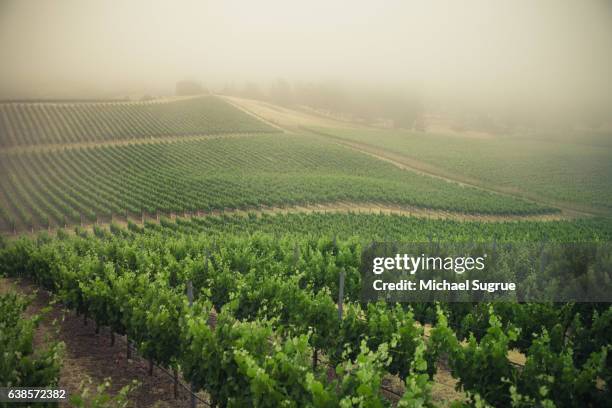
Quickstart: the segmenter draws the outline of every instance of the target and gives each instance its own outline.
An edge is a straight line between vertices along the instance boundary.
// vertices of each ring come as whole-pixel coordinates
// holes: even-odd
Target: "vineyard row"
[[[213,96],[206,96],[163,103],[87,103],[45,104],[12,103],[0,104],[0,147],[5,147],[47,144],[65,144],[98,141],[107,141],[138,138],[205,134],[275,132],[275,129],[228,104],[220,98]]]
[[[360,246],[355,240],[280,238],[262,233],[251,237],[185,235],[172,238],[156,233],[134,235],[124,230],[116,230],[114,235],[97,231],[98,237],[84,235],[71,238],[62,233],[57,239],[40,237],[37,242],[21,240],[0,252],[0,261],[5,275],[27,277],[58,294],[64,303],[118,333],[126,333],[146,357],[163,366],[179,367],[190,382],[211,394],[212,400],[221,406],[247,404],[274,406],[288,400],[299,406],[337,406],[356,397],[365,406],[388,406],[380,392],[381,379],[389,373],[399,376],[405,385],[404,404],[423,398],[425,406],[432,406],[428,392],[441,355],[447,356],[449,368],[462,389],[498,407],[520,397],[529,404],[601,404],[607,396],[610,377],[607,334],[612,322],[612,309],[607,305],[501,304],[497,305],[441,304],[413,304],[408,308],[380,303],[363,306],[358,301]],[[342,300],[344,316],[337,315],[338,276],[346,274],[346,298]],[[519,348],[527,357],[523,368],[515,367],[507,357],[511,348]],[[335,367],[331,382],[324,367],[317,366],[319,352]],[[427,341],[417,319],[434,323]],[[189,306],[185,294],[188,281],[196,294],[193,306]]]
[[[344,201],[355,202],[384,202],[401,205],[472,214],[514,215],[552,213],[557,210],[518,199],[469,188],[400,170],[388,164],[340,147],[298,136],[262,135],[254,136],[191,141],[66,149],[61,151],[8,154],[1,155],[0,170],[4,177],[0,181],[0,214],[7,229],[28,229],[38,226],[63,225],[110,218],[111,214],[131,215],[221,210],[225,208],[247,208]]]

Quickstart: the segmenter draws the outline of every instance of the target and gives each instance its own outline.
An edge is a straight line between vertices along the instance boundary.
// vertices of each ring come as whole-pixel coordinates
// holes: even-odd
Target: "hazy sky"
[[[171,90],[178,79],[195,78],[215,86],[227,81],[265,81],[280,77],[299,81],[338,79],[357,82],[398,82],[418,87],[425,95],[471,99],[501,98],[505,100],[576,105],[612,103],[612,2],[590,0],[420,1],[398,0],[363,1],[357,0],[262,0],[176,1],[0,0],[0,92],[6,95],[60,92],[64,86],[99,92],[120,92],[132,85]]]

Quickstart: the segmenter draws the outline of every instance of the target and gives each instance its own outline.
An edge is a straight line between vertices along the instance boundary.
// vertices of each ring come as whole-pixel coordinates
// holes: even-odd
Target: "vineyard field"
[[[299,2],[124,2],[59,0],[52,2],[0,0],[0,325],[0,407],[111,408],[612,408],[612,1],[489,2],[485,1]]]
[[[446,406],[453,400],[456,407],[474,406],[483,401],[494,406],[510,406],[514,400],[545,406],[601,405],[609,393],[609,334],[612,310],[608,304],[422,303],[399,304],[379,302],[364,303],[360,297],[362,250],[373,241],[529,245],[537,249],[542,242],[602,244],[612,241],[612,224],[609,218],[577,216],[550,205],[411,171],[367,153],[337,143],[337,135],[328,139],[303,130],[280,132],[213,96],[152,103],[89,103],[97,107],[123,106],[132,133],[104,133],[104,121],[118,122],[119,116],[86,116],[65,125],[83,129],[61,139],[47,139],[54,133],[36,133],[36,114],[19,112],[5,125],[31,136],[0,150],[0,227],[16,237],[0,244],[0,279],[26,279],[54,293],[63,306],[99,327],[107,327],[114,345],[115,335],[126,336],[143,359],[178,374],[213,406],[355,406],[377,407]],[[368,203],[438,212],[440,219],[395,214],[351,212]],[[47,349],[49,374],[40,381],[51,384],[58,380],[62,344],[52,342]],[[164,132],[146,131],[149,122],[130,109],[162,109],[151,114],[165,125]],[[25,302],[11,295],[0,299],[0,307],[16,315]],[[334,134],[367,144],[361,129],[336,130]],[[349,213],[311,212],[307,209],[346,204]],[[451,164],[456,157],[445,155],[458,175],[477,176]],[[16,360],[10,362],[16,371],[28,369]],[[1,339],[12,350],[20,346],[9,339]],[[212,127],[211,116],[221,120],[223,127]],[[416,142],[410,144],[420,156],[424,148]],[[435,139],[429,145],[432,158],[437,149]],[[41,229],[27,238],[18,234]],[[454,390],[440,393],[440,387]]]
[[[549,138],[503,136],[495,135],[488,138],[476,138],[421,132],[396,130],[346,129],[312,129],[349,142],[355,142],[421,162],[447,176],[471,181],[505,191],[523,192],[553,201],[570,203],[585,209],[594,209],[608,214],[612,213],[612,185],[608,182],[612,175],[612,150],[609,137],[583,138],[574,137],[578,142],[563,138]]]
[[[276,129],[235,108],[217,96],[202,96],[189,98],[164,101],[129,102],[53,103],[26,103],[22,102],[0,103],[0,148],[23,146],[100,142],[170,136],[197,135],[206,135],[234,133],[276,132]]]
[[[193,226],[210,223],[196,231],[175,231],[184,225],[171,223],[143,231],[111,227],[112,233],[97,227],[94,234],[59,232],[56,237],[43,234],[35,240],[21,239],[0,250],[0,274],[31,279],[57,294],[66,306],[119,334],[127,334],[143,356],[166,368],[180,367],[185,378],[210,396],[211,403],[221,406],[244,405],[256,400],[269,407],[287,399],[297,406],[340,406],[357,397],[367,406],[392,406],[388,396],[382,393],[383,379],[395,376],[401,384],[393,391],[399,406],[409,406],[416,392],[430,407],[435,405],[431,392],[442,355],[457,386],[497,406],[508,406],[517,396],[542,405],[573,406],[587,401],[597,407],[606,400],[608,391],[598,384],[610,381],[608,333],[612,319],[612,309],[606,304],[563,305],[551,304],[412,304],[407,308],[383,303],[362,304],[358,301],[360,253],[371,232],[390,225],[413,228],[409,233],[393,235],[408,240],[448,231],[439,238],[489,240],[487,232],[478,232],[478,225],[419,220],[403,217],[348,215],[273,216],[256,220],[246,217],[193,220]],[[610,225],[600,220],[541,224],[540,230],[559,241],[610,239]],[[495,231],[507,240],[526,239],[520,223],[501,223]],[[358,224],[363,227],[345,238],[326,235],[320,225],[334,222],[342,235]],[[344,314],[337,314],[338,276],[345,274]],[[510,351],[518,349],[526,356],[520,367],[509,359]],[[557,337],[562,327],[569,328],[565,343],[560,345]],[[186,301],[187,287],[193,288],[194,298],[191,307]],[[275,230],[283,222],[286,231],[262,232],[268,226]],[[482,376],[482,364],[486,364],[488,376]],[[470,406],[469,401],[455,401],[460,406]],[[426,334],[422,322],[432,324]],[[535,243],[542,237],[531,236]],[[223,381],[230,375],[235,381]]]
[[[507,196],[492,193],[401,170],[387,163],[324,141],[312,140],[307,136],[271,134],[225,137],[204,140],[67,148],[59,150],[0,153],[0,208],[5,230],[40,228],[109,219],[112,214],[140,218],[142,214],[175,213],[221,210],[225,208],[248,208],[342,201],[357,202],[377,201],[474,214],[534,214],[555,213],[556,209]]]

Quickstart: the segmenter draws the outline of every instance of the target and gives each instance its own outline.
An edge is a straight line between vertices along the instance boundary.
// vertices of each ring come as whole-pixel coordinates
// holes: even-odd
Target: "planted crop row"
[[[302,239],[258,235],[251,237],[185,235],[172,238],[159,234],[132,235],[118,229],[114,235],[54,239],[41,237],[36,244],[24,239],[1,252],[0,262],[6,275],[30,277],[59,294],[67,305],[132,338],[146,357],[166,366],[180,367],[197,387],[206,389],[218,405],[248,404],[274,407],[286,400],[296,405],[338,406],[345,397],[369,407],[390,405],[380,394],[380,382],[387,371],[406,380],[405,403],[432,405],[427,393],[439,358],[447,355],[449,367],[464,391],[477,394],[496,406],[508,405],[516,398],[524,399],[526,405],[555,403],[560,406],[604,403],[611,374],[606,362],[612,313],[608,306],[544,305],[548,318],[532,305],[513,305],[506,310],[488,306],[484,332],[458,335],[449,325],[446,316],[456,318],[463,308],[446,304],[438,312],[428,341],[407,308],[379,303],[364,307],[346,298],[346,312],[341,320],[336,313],[334,286],[341,268],[347,273],[347,294],[353,293],[354,268],[359,262],[359,245],[354,241],[341,242],[330,238]],[[518,326],[529,323],[529,344],[524,346],[526,357],[525,368],[516,368],[508,358],[508,352],[517,345]],[[328,358],[335,370],[332,382],[324,368],[316,364],[316,350]],[[196,292],[194,306],[188,307],[184,289],[191,280]],[[213,304],[219,313],[215,323],[209,323]],[[464,313],[465,322],[475,321],[473,311]],[[459,343],[468,335],[468,345]],[[519,321],[519,311],[527,318]],[[224,381],[230,375],[236,382]],[[572,317],[569,327],[565,317]]]
[[[129,222],[129,229],[140,233],[150,231],[174,236],[203,234],[212,235],[229,233],[250,235],[260,232],[281,236],[289,234],[299,236],[335,236],[339,238],[364,237],[371,241],[389,242],[394,241],[419,242],[427,242],[432,240],[444,242],[491,242],[495,240],[501,242],[612,242],[612,222],[607,218],[590,218],[544,222],[535,221],[503,222],[498,223],[419,218],[396,215],[344,213],[290,213],[290,214],[259,215],[251,214],[247,216],[231,215],[196,217],[171,220],[162,217],[160,224],[148,221],[142,226]]]
[[[344,201],[349,202],[378,202],[476,214],[528,214],[552,212],[556,210],[525,201],[458,185],[400,170],[391,165],[332,144],[312,140],[304,136],[260,135],[206,140],[65,149],[61,151],[6,153],[1,157],[0,171],[4,176],[0,181],[5,191],[12,191],[19,196],[16,210],[7,203],[4,210],[15,223],[30,228],[35,224],[41,227],[108,218],[113,214],[139,216],[143,213],[209,211],[227,208],[249,208]]]
[[[2,362],[0,366],[0,387],[32,387],[50,388],[57,387],[59,378],[61,363],[61,355],[63,343],[53,342],[42,348],[36,350],[33,343],[36,329],[41,319],[41,315],[26,316],[25,312],[29,302],[26,298],[11,292],[0,294],[0,350],[2,354]],[[1,407],[9,406],[9,402],[0,403]]]
[[[570,138],[557,132],[547,136],[526,130],[515,134],[497,135],[484,139],[465,136],[415,132],[411,131],[323,129],[319,128],[312,130],[353,143],[358,143],[374,149],[427,164],[452,177],[476,180],[490,187],[522,191],[556,201],[574,203],[590,208],[604,209],[609,215],[612,210],[612,189],[609,180],[612,175],[612,151],[609,133],[594,137],[578,130],[572,130]]]
[[[96,142],[140,138],[171,136],[220,134],[224,133],[263,132],[273,132],[275,129],[230,105],[219,98],[212,96],[199,97],[162,103],[19,103],[0,103],[0,147],[22,146],[44,144],[65,144],[85,142]]]

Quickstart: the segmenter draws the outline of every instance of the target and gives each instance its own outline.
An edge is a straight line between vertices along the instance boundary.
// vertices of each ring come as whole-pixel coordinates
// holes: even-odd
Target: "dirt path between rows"
[[[146,137],[140,138],[116,139],[103,141],[81,142],[53,144],[45,144],[22,146],[15,146],[4,148],[0,148],[0,153],[9,154],[35,152],[41,152],[62,151],[68,149],[77,149],[86,147],[123,146],[127,145],[175,142],[197,141],[228,138],[242,138],[267,134],[275,132],[250,132],[238,133],[234,132],[232,133],[226,133],[202,135],[166,136]]]
[[[145,105],[171,103],[179,101],[186,100],[207,96],[210,94],[198,94],[194,95],[174,96],[167,96],[149,99],[113,99],[109,100],[99,99],[98,100],[94,99],[89,100],[87,99],[68,99],[64,100],[58,99],[54,99],[46,100],[42,99],[38,100],[36,99],[30,100],[26,99],[20,100],[4,100],[0,101],[0,105],[37,105],[60,106],[83,105]]]
[[[110,393],[114,394],[134,380],[140,381],[141,385],[129,395],[133,408],[151,408],[190,407],[190,397],[186,390],[179,387],[178,399],[174,399],[174,384],[172,378],[156,367],[150,377],[148,373],[148,362],[132,352],[131,360],[127,358],[127,348],[125,336],[115,336],[115,345],[110,347],[110,333],[107,327],[101,327],[99,333],[95,334],[95,325],[90,319],[85,326],[82,317],[77,317],[75,313],[64,309],[57,303],[51,305],[51,310],[44,314],[34,340],[35,347],[43,347],[48,338],[64,342],[65,350],[62,360],[59,387],[66,389],[69,396],[78,393],[80,383],[88,376],[92,378],[95,387],[109,377],[113,380]],[[23,294],[33,295],[33,300],[26,313],[29,316],[40,314],[42,309],[48,306],[52,298],[49,293],[31,284],[14,279],[0,278],[0,293],[14,291]],[[61,407],[69,407],[69,403],[61,403]],[[202,402],[198,407],[205,407]]]
[[[300,133],[300,126],[314,126],[353,129],[359,128],[363,129],[365,127],[347,121],[343,121],[306,111],[290,109],[262,101],[223,95],[217,95],[236,108],[270,125],[289,133]]]

